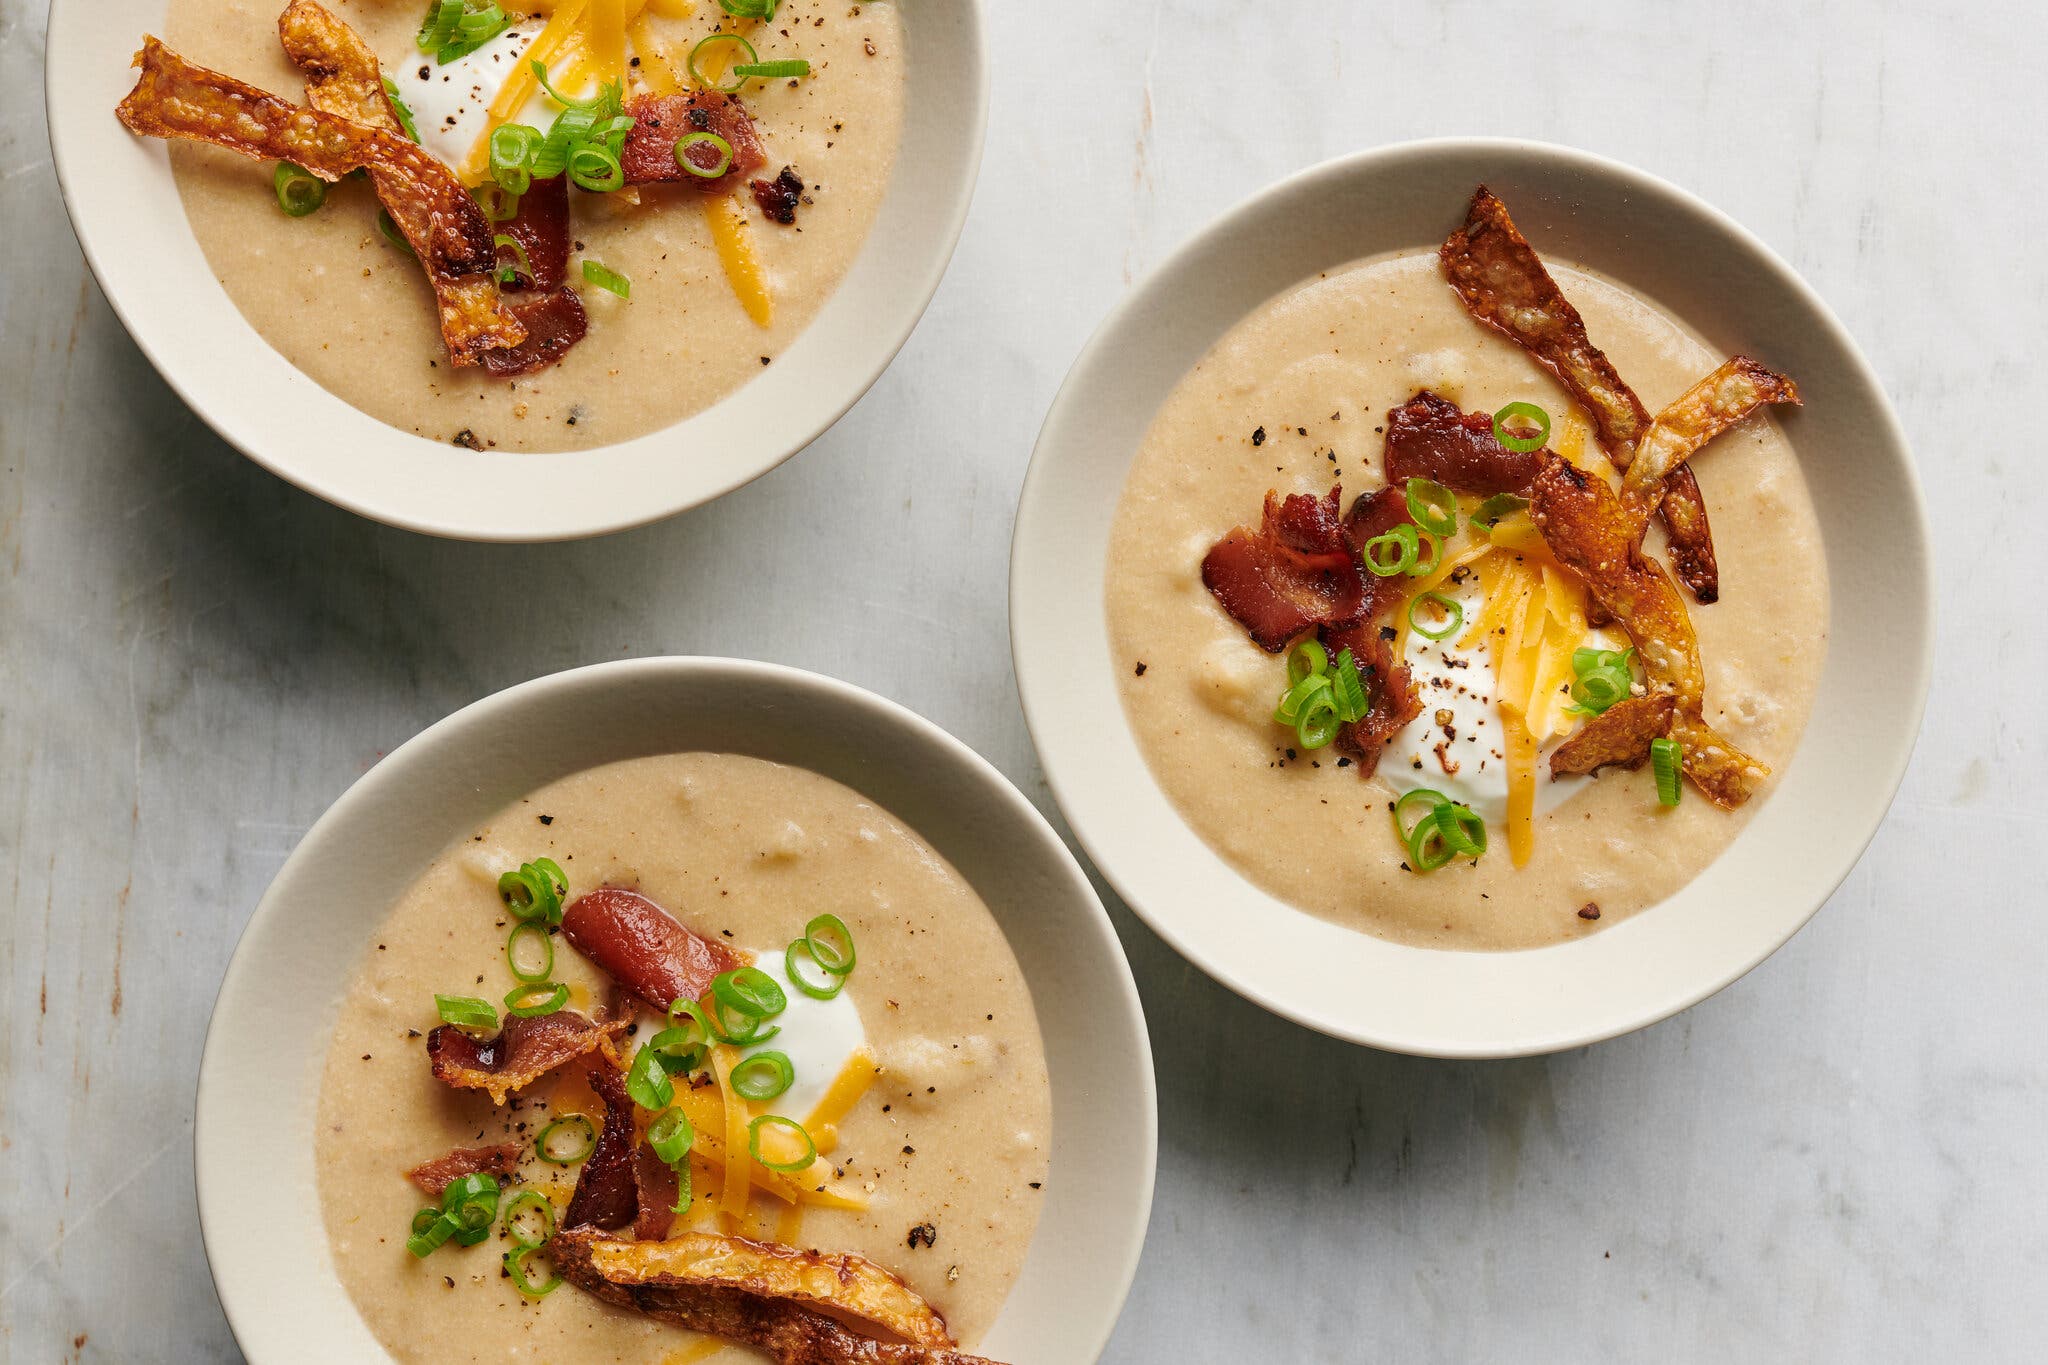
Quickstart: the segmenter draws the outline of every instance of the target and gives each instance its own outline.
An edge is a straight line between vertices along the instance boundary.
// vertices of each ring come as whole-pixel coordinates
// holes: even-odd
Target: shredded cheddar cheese
[[[529,62],[538,61],[546,66],[552,63],[558,52],[579,30],[580,21],[591,0],[555,0],[555,6],[549,20],[527,49],[522,60],[516,65],[489,106],[483,131],[458,170],[463,182],[472,186],[480,184],[488,169],[490,132],[516,117],[539,88]]]
[[[728,1232],[740,1231],[752,1191],[748,1128],[752,1118],[749,1105],[732,1087],[730,1078],[736,1055],[732,1049],[723,1046],[712,1049],[712,1062],[723,1110],[724,1174],[718,1213]]]
[[[735,196],[708,197],[704,206],[707,224],[723,268],[735,294],[750,318],[761,328],[771,327],[773,320],[773,302],[764,267],[755,251],[747,218]]]

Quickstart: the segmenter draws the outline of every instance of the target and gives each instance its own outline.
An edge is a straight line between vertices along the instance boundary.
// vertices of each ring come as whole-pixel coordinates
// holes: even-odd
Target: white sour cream
[[[459,166],[486,130],[488,108],[510,75],[522,65],[526,49],[541,28],[537,22],[512,26],[466,56],[444,66],[412,45],[383,64],[402,100],[412,112],[422,145],[445,163]],[[515,119],[545,131],[560,107],[538,92]]]
[[[764,1112],[774,1113],[806,1124],[852,1056],[866,1046],[864,1027],[851,995],[843,989],[829,1001],[813,998],[789,983],[784,970],[783,950],[756,952],[754,965],[771,976],[784,991],[788,1004],[771,1022],[782,1030],[764,1043],[743,1050],[743,1057],[770,1050],[785,1053],[792,1066],[794,1078],[789,1090],[762,1105]]]

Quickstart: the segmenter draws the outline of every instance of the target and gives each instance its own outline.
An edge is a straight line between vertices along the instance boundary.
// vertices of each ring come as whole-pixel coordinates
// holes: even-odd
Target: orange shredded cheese
[[[653,94],[665,96],[680,93],[684,79],[677,74],[678,60],[674,51],[666,41],[653,35],[644,12],[630,21],[625,28],[634,52],[640,59],[637,71],[642,81]]]
[[[562,46],[575,34],[590,0],[558,0],[548,22],[533,40],[488,107],[484,130],[457,171],[465,183],[473,186],[480,183],[488,168],[490,132],[513,119],[538,90],[538,84],[529,65],[532,60],[549,66]]]
[[[745,311],[758,326],[766,328],[773,324],[773,302],[764,268],[754,248],[750,231],[744,212],[735,196],[708,197],[704,207],[708,227],[727,278]]]
[[[626,0],[589,0],[585,30],[595,76],[599,82],[622,81],[626,73]]]
[[[725,1169],[724,1182],[718,1207],[720,1216],[730,1234],[740,1231],[753,1185],[747,1168],[753,1164],[749,1150],[749,1125],[753,1116],[747,1103],[732,1087],[730,1078],[736,1055],[729,1047],[720,1046],[712,1049],[712,1063],[723,1107],[723,1130]]]

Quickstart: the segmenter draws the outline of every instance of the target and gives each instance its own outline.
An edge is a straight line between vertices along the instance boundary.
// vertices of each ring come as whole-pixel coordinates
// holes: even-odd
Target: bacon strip
[[[609,1020],[592,1020],[574,1011],[564,1010],[536,1018],[510,1017],[497,1037],[479,1040],[447,1023],[436,1027],[427,1035],[426,1046],[434,1077],[453,1088],[485,1090],[497,1104],[562,1065],[592,1053],[632,1024],[630,1012]]]
[[[1385,471],[1389,486],[1401,487],[1414,476],[1432,480],[1456,492],[1487,496],[1525,491],[1541,466],[1543,451],[1516,452],[1503,445],[1495,434],[1492,416],[1484,413],[1465,413],[1455,404],[1423,389],[1406,403],[1388,412],[1385,440]]]
[[[531,277],[523,272],[502,287],[509,293],[553,291],[566,285],[571,239],[568,176],[562,175],[532,182],[527,192],[520,196],[513,217],[496,225],[498,235],[508,236],[519,245]]]
[[[1324,626],[1319,636],[1333,663],[1348,647],[1368,689],[1368,710],[1360,720],[1342,725],[1335,742],[1340,750],[1352,757],[1362,777],[1373,776],[1388,740],[1420,715],[1420,699],[1409,668],[1394,656],[1391,620],[1406,596],[1406,578],[1382,578],[1364,571],[1365,595],[1356,621],[1337,626]],[[1345,537],[1360,555],[1366,542],[1398,525],[1412,522],[1403,488],[1392,486],[1356,498],[1344,522]]]
[[[1202,566],[1203,582],[1231,617],[1243,625],[1262,649],[1275,654],[1312,627],[1345,624],[1358,618],[1366,598],[1366,577],[1344,529],[1339,512],[1340,489],[1334,488],[1324,497],[1267,493],[1261,528],[1237,527],[1208,551]]]
[[[1801,403],[1795,383],[1748,357],[1732,357],[1659,413],[1639,443],[1635,457],[1625,473],[1620,497],[1639,535],[1661,499],[1667,522],[1673,515],[1673,500],[1661,494],[1669,476],[1707,442],[1768,403]],[[1685,546],[1674,533],[1673,554],[1681,581],[1686,581]]]
[[[439,1198],[449,1184],[469,1174],[488,1173],[502,1178],[509,1177],[517,1168],[521,1149],[518,1144],[505,1144],[455,1149],[446,1154],[415,1166],[406,1172],[406,1177],[431,1197]]]
[[[1650,423],[1650,415],[1604,354],[1589,339],[1581,316],[1560,290],[1499,199],[1483,186],[1476,190],[1464,225],[1449,236],[1439,251],[1444,273],[1474,318],[1514,340],[1553,373],[1594,419],[1597,435],[1617,469],[1627,470]],[[1704,500],[1691,471],[1681,464],[1668,471],[1663,486],[1666,524],[1683,580],[1703,603],[1718,598],[1718,572]]]
[[[725,945],[691,931],[650,898],[625,888],[602,887],[577,899],[565,910],[562,928],[569,943],[654,1009],[666,1012],[678,1000],[700,1000],[716,976],[743,964]]]
[[[588,316],[579,296],[571,289],[563,286],[544,293],[514,294],[506,305],[528,333],[519,346],[483,352],[479,358],[484,368],[495,377],[508,377],[528,373],[552,365],[588,333]]]
[[[394,219],[435,283],[451,362],[471,366],[490,348],[516,345],[525,335],[519,323],[498,311],[495,288],[479,288],[474,276],[489,286],[495,261],[490,225],[479,207],[445,165],[406,138],[316,109],[304,109],[245,83],[194,65],[149,35],[134,62],[143,73],[116,113],[137,134],[207,142],[256,159],[291,161],[324,180],[335,182],[358,167],[370,170]]]
[[[766,164],[766,153],[749,112],[738,98],[721,92],[701,90],[684,94],[664,95],[641,94],[628,101],[624,111],[636,121],[624,140],[620,159],[627,183],[681,182],[704,192],[726,192]],[[722,174],[712,177],[691,174],[678,166],[675,151],[680,138],[705,131],[724,139],[732,149],[731,163]],[[706,170],[715,165],[720,154],[714,144],[700,143],[688,155]]]
[[[635,1171],[636,1138],[633,1108],[622,1074],[607,1056],[594,1056],[587,1067],[589,1082],[605,1106],[603,1124],[593,1149],[579,1169],[573,1194],[563,1219],[563,1227],[590,1226],[613,1230],[634,1222],[639,1211],[639,1191]]]
[[[674,1210],[680,1194],[680,1184],[674,1171],[646,1143],[640,1143],[634,1150],[634,1175],[637,1209],[633,1222],[634,1237],[641,1242],[659,1241],[667,1237],[677,1216]]]
[[[660,1242],[629,1242],[571,1228],[549,1243],[550,1258],[564,1279],[608,1302],[760,1349],[779,1365],[994,1365],[956,1349],[938,1312],[894,1275],[856,1255],[807,1252],[776,1244],[695,1232]],[[902,1345],[859,1336],[822,1309],[874,1325],[902,1339]]]
[[[1703,718],[1705,682],[1694,631],[1679,593],[1662,567],[1640,555],[1637,532],[1609,484],[1552,455],[1532,486],[1531,516],[1549,548],[1565,566],[1579,576],[1596,602],[1627,631],[1637,648],[1653,693],[1668,695],[1674,704],[1668,735],[1684,746],[1684,772],[1710,800],[1727,809],[1740,806],[1769,769],[1719,736]]]
[[[1669,732],[1676,703],[1670,694],[1660,693],[1623,699],[1590,720],[1551,754],[1550,767],[1553,777],[1588,773],[1609,765],[1638,769],[1648,760],[1651,741]]]

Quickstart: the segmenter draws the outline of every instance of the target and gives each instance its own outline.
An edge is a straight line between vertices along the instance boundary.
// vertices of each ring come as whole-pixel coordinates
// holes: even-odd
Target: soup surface
[[[1712,861],[1770,794],[1770,781],[1739,811],[1720,810],[1689,789],[1675,809],[1658,805],[1650,768],[1575,780],[1563,800],[1540,768],[1533,858],[1516,869],[1497,830],[1487,856],[1422,875],[1407,870],[1387,809],[1397,791],[1429,784],[1427,770],[1389,785],[1390,765],[1435,763],[1391,744],[1378,776],[1366,781],[1334,748],[1304,754],[1272,714],[1288,682],[1283,661],[1260,650],[1203,585],[1202,558],[1234,526],[1257,523],[1266,492],[1323,494],[1338,481],[1346,498],[1380,487],[1386,413],[1426,387],[1472,411],[1491,412],[1512,401],[1534,402],[1553,415],[1573,413],[1563,389],[1515,344],[1475,323],[1441,275],[1434,251],[1369,259],[1323,275],[1271,300],[1228,332],[1172,391],[1145,436],[1116,509],[1106,574],[1107,618],[1126,716],[1158,784],[1202,840],[1265,891],[1326,919],[1412,945],[1473,949],[1528,948],[1589,934],[1671,895]],[[1691,462],[1710,511],[1723,584],[1717,605],[1688,603],[1707,675],[1707,721],[1774,770],[1789,761],[1810,709],[1826,649],[1829,592],[1819,530],[1794,450],[1774,423],[1758,415],[1713,441]],[[1551,262],[1550,269],[1599,346],[1654,413],[1725,359],[1653,303],[1606,279]],[[1653,526],[1646,550],[1662,555],[1661,529]],[[1436,703],[1424,692],[1424,728]]]
[[[833,1161],[870,1202],[864,1211],[809,1207],[792,1228],[777,1201],[756,1193],[744,1233],[826,1251],[858,1253],[905,1277],[970,1348],[991,1324],[1020,1268],[1036,1224],[1049,1151],[1050,1094],[1033,1002],[1008,945],[981,900],[937,851],[859,794],[815,773],[736,755],[690,753],[623,762],[578,773],[527,796],[445,851],[391,911],[344,1002],[319,1092],[316,1154],[322,1204],[336,1271],[367,1324],[397,1360],[426,1364],[517,1359],[648,1365],[757,1361],[757,1355],[605,1304],[567,1285],[530,1304],[500,1274],[500,1241],[413,1258],[404,1243],[423,1197],[402,1172],[459,1146],[522,1143],[518,1180],[566,1206],[577,1171],[539,1163],[531,1143],[553,1114],[589,1111],[587,1084],[568,1066],[497,1108],[484,1093],[449,1089],[431,1076],[421,1036],[436,1023],[435,993],[496,998],[512,984],[505,956],[508,919],[496,889],[499,873],[546,855],[566,872],[570,900],[602,885],[636,887],[698,933],[764,954],[758,964],[782,980],[781,949],[823,911],[843,918],[859,949],[846,989],[882,1075],[838,1126]],[[607,991],[602,975],[557,935],[554,977],[572,986],[570,1007],[589,1014]],[[698,1207],[675,1227],[717,1228],[700,1181]],[[799,1088],[815,1088],[799,1038],[790,1039]]]
[[[803,58],[812,64],[808,79],[750,82],[743,96],[767,148],[766,178],[793,165],[808,189],[793,226],[771,223],[740,190],[748,238],[764,267],[773,304],[771,325],[757,325],[728,280],[712,238],[705,195],[683,186],[644,186],[635,206],[627,195],[572,192],[571,280],[590,315],[590,333],[555,366],[509,380],[448,364],[426,278],[412,257],[382,238],[370,185],[354,177],[332,187],[322,208],[301,219],[280,212],[271,188],[272,168],[215,148],[179,141],[169,151],[189,222],[216,276],[249,323],[292,364],[335,395],[401,431],[510,451],[560,451],[613,443],[667,427],[717,402],[783,353],[835,289],[862,246],[886,190],[902,121],[905,71],[901,25],[894,5],[785,0],[773,25],[748,25],[763,59]],[[286,59],[276,32],[284,0],[172,0],[162,37],[188,59],[302,102],[305,77]],[[426,0],[331,0],[330,8],[359,32],[421,113],[427,100],[412,84],[434,64],[414,47]],[[642,20],[670,54],[684,54],[725,15],[711,0],[701,0],[674,20],[650,11]],[[583,282],[577,260],[595,260],[630,281],[630,301]]]

